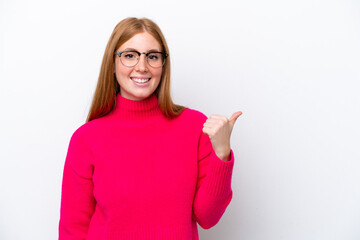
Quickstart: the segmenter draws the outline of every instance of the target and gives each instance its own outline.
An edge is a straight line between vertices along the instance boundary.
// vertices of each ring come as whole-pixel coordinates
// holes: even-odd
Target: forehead
[[[145,52],[151,50],[156,50],[161,51],[161,47],[159,42],[150,34],[147,32],[143,32],[135,35],[123,44],[120,46],[119,50],[124,50],[128,48],[137,50],[141,52]]]

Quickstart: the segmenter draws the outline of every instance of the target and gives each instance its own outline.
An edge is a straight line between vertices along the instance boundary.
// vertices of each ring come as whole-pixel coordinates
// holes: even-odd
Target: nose
[[[141,54],[139,58],[139,61],[137,65],[136,66],[136,71],[143,72],[144,72],[148,71],[147,67],[146,56],[145,54]]]

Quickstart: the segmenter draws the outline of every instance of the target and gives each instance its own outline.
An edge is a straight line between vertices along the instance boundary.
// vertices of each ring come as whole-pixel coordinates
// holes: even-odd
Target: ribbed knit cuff
[[[207,175],[208,181],[206,185],[206,189],[211,196],[215,197],[222,196],[226,197],[230,194],[231,190],[231,182],[232,174],[234,163],[234,155],[232,149],[230,152],[230,161],[224,161],[219,158],[213,150],[212,150],[207,171]]]

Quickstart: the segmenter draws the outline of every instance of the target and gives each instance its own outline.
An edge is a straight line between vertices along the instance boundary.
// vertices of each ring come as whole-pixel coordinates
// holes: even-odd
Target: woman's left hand
[[[206,121],[203,126],[203,133],[209,136],[213,148],[216,154],[221,160],[226,161],[230,160],[230,152],[231,148],[230,145],[230,138],[232,130],[236,120],[243,112],[239,111],[233,114],[229,120],[226,116],[216,115],[211,115]]]

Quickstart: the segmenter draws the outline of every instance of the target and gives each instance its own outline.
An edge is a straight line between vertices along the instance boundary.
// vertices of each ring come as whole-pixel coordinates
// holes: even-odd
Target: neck
[[[147,98],[139,101],[128,99],[124,97],[119,93],[117,93],[115,107],[113,110],[115,117],[122,120],[146,120],[157,116],[162,115],[161,109],[157,97],[155,93],[154,93]]]

